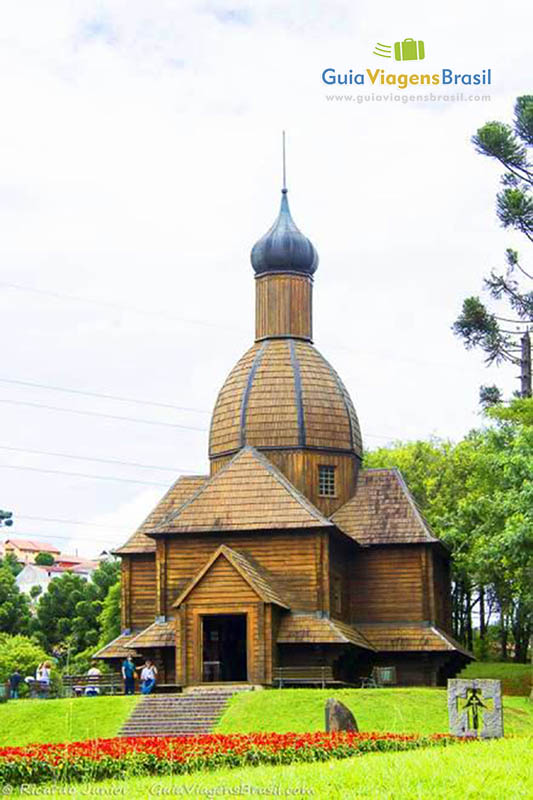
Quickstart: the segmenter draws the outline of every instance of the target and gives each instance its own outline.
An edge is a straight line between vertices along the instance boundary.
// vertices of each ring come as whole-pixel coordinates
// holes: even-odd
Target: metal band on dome
[[[361,450],[362,445],[359,424],[351,398],[342,380],[336,371],[318,350],[316,351],[329,370],[334,379],[342,397],[348,419],[350,434],[350,439],[353,448],[356,452]],[[356,430],[357,428],[358,440],[356,440]]]
[[[249,372],[242,398],[240,414],[240,442],[241,448],[246,446],[246,417],[249,398],[255,375],[261,363],[262,358],[268,346],[268,341],[264,341],[255,357]]]
[[[288,342],[292,367],[293,369],[295,394],[298,426],[298,442],[299,446],[305,446],[306,438],[302,389],[300,366],[293,339],[289,339]]]

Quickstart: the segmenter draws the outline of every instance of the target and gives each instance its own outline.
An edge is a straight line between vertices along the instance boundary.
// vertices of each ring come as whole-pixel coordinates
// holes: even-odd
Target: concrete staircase
[[[221,715],[230,697],[238,690],[230,688],[198,689],[179,694],[159,694],[143,696],[139,701],[119,732],[119,736],[125,737],[146,736],[170,736],[193,735],[210,733]]]

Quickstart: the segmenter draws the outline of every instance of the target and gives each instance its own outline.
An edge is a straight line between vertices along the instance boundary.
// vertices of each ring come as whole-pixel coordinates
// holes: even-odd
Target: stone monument
[[[326,703],[325,712],[325,722],[326,732],[343,731],[353,731],[358,732],[358,727],[354,716],[349,708],[334,698],[329,698]]]
[[[501,684],[500,680],[484,679],[448,679],[448,706],[450,729],[451,734],[462,737],[499,738],[503,736],[503,713],[501,689]]]

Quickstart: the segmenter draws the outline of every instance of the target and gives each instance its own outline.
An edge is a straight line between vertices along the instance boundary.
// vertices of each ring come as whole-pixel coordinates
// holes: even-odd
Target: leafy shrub
[[[39,664],[47,659],[47,655],[42,648],[29,638],[22,635],[16,635],[12,636],[5,634],[0,634],[0,681],[5,682],[17,667],[24,678],[29,675],[34,676],[36,669]]]

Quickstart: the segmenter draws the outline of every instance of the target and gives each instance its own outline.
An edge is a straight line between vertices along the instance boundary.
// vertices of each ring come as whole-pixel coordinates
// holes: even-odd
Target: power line
[[[185,412],[208,414],[212,412],[204,410],[187,407],[183,407],[168,403],[128,397],[117,395],[87,391],[72,388],[62,387],[35,382],[4,378],[0,378],[0,382],[34,388],[38,388],[55,391],[104,399],[109,399],[123,402],[160,407]]]
[[[246,329],[205,321],[181,318],[170,312],[131,306],[125,306],[117,303],[46,290],[0,281],[0,286],[23,292],[52,297],[52,298],[102,306],[108,308],[151,316],[165,317],[182,323],[242,333]],[[395,355],[389,357],[379,353],[364,353],[339,343],[328,344],[326,339],[325,345],[335,350],[342,350],[359,355],[365,355],[387,361],[401,361],[417,365],[437,367],[448,367],[458,370],[461,369],[454,364],[445,362],[425,361]]]
[[[0,398],[0,402],[15,405],[20,405],[49,410],[59,412],[70,413],[87,416],[104,418],[116,420],[161,426],[198,432],[207,432],[208,428],[201,428],[153,420],[105,414],[100,412],[86,411],[52,406],[45,404],[31,402]],[[381,435],[365,433],[365,438],[379,438],[389,440],[392,438],[402,438],[391,435]]]
[[[168,488],[168,483],[151,482],[133,479],[110,476],[103,476],[65,471],[44,469],[26,466],[0,464],[0,468],[37,472],[47,474],[73,477],[77,477],[96,480],[100,480],[113,481],[151,486],[163,487]]]
[[[87,297],[83,297],[11,283],[0,280],[0,286],[13,289],[19,291],[50,297],[61,300],[65,300],[101,306],[112,309],[150,316],[165,317],[172,320],[186,324],[210,328],[223,329],[231,331],[241,331],[245,330],[233,326],[229,326],[218,323],[200,320],[182,318],[169,311],[148,309],[144,307],[128,306],[112,302]]]
[[[195,471],[176,467],[166,467],[142,464],[137,462],[131,462],[113,459],[108,459],[96,457],[85,457],[67,453],[20,448],[4,445],[0,445],[0,449],[9,451],[63,458],[86,461],[148,469],[173,472],[174,474],[179,473],[186,473],[195,474]]]
[[[70,541],[76,538],[80,538],[80,536],[57,536],[53,534],[44,535],[40,534],[21,532],[16,532],[12,535],[5,538],[14,539],[18,537],[30,539],[37,539],[49,541],[50,540],[55,540]],[[116,545],[110,543],[109,539],[106,539],[95,537],[91,533],[91,541],[96,542],[104,543],[114,548]]]
[[[131,530],[131,527],[123,526],[107,525],[103,523],[88,522],[84,521],[56,518],[50,518],[48,517],[44,518],[36,516],[26,515],[16,513],[16,520],[22,519],[34,521],[49,522],[63,524],[97,527],[107,529],[111,529],[119,531],[126,531]]]
[[[169,427],[177,429],[188,430],[200,432],[206,432],[208,428],[201,428],[173,423],[116,415],[111,415],[99,412],[81,410],[58,407],[28,401],[24,401],[0,398],[0,402],[10,404],[44,409],[58,412],[69,413],[86,416],[105,418],[120,421],[132,422],[160,426]]]

